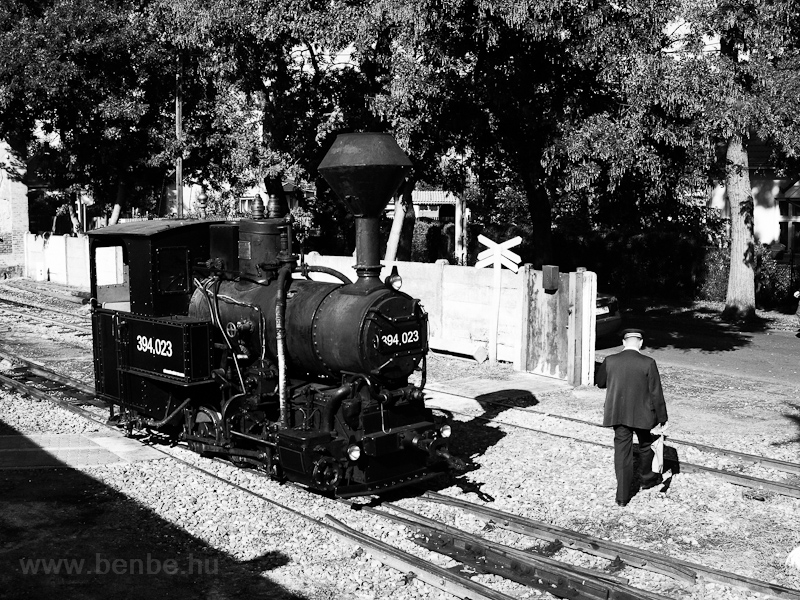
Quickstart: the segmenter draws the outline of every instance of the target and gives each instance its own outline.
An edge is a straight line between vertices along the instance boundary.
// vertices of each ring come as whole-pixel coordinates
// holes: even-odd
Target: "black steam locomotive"
[[[426,479],[447,466],[449,425],[425,407],[423,391],[426,371],[427,316],[419,302],[399,290],[401,281],[396,271],[381,281],[378,228],[381,211],[412,165],[391,137],[384,134],[341,134],[319,166],[321,174],[356,217],[356,282],[331,269],[300,264],[292,249],[292,222],[276,197],[256,204],[251,218],[233,222],[198,220],[141,221],[103,228],[89,233],[96,388],[98,395],[119,408],[118,420],[129,430],[146,428],[172,432],[197,452],[226,457],[238,464],[253,466],[314,489],[342,497],[383,492]],[[314,281],[312,275],[323,271],[339,282]],[[409,384],[409,376],[421,370],[421,385]]]

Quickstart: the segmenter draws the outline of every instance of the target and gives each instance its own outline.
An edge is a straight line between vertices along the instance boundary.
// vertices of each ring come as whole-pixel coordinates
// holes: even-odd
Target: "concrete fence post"
[[[570,308],[569,323],[567,380],[572,386],[588,385],[593,381],[594,361],[594,350],[596,334],[595,321],[596,287],[596,274],[588,271],[584,268],[578,268],[576,272],[570,274],[570,293],[569,304]]]
[[[534,307],[531,289],[533,285],[534,275],[533,265],[525,263],[520,270],[520,330],[518,360],[515,363],[515,370],[522,371],[529,371],[530,343],[530,325],[532,317],[532,311]]]

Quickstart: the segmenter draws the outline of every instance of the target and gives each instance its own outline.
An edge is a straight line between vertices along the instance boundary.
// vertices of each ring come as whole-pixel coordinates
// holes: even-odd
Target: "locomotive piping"
[[[213,323],[217,325],[228,348],[231,353],[232,357],[241,385],[243,393],[246,389],[244,381],[235,352],[223,327],[220,320],[218,308],[215,301],[212,300],[209,294],[211,293],[206,286],[195,280],[197,287],[202,290],[205,298],[207,299]],[[221,280],[216,279],[218,289],[221,284]],[[218,292],[213,292],[215,299]]]
[[[321,423],[321,431],[330,433],[333,429],[334,419],[337,412],[342,403],[352,392],[352,384],[348,383],[341,386],[335,390],[323,409]]]
[[[288,382],[286,362],[286,341],[285,322],[286,298],[286,281],[291,275],[293,269],[290,264],[286,264],[280,268],[277,283],[277,296],[275,305],[276,317],[276,337],[279,380],[278,384],[279,390],[279,401],[280,421],[281,427],[289,428],[288,389]]]
[[[259,317],[259,332],[261,340],[261,353],[260,358],[263,360],[266,354],[266,333],[265,318],[261,307],[255,304],[242,302],[226,295],[217,294],[217,299],[233,305],[245,307],[255,311]]]
[[[175,410],[163,419],[159,421],[154,421],[150,419],[144,421],[145,426],[152,428],[157,429],[165,425],[170,421],[191,402],[191,398],[187,398],[184,402],[179,405]]]
[[[304,263],[294,271],[301,273],[306,279],[311,280],[308,276],[308,272],[315,272],[324,273],[335,277],[347,285],[352,284],[349,278],[337,270],[323,266],[312,266]]]

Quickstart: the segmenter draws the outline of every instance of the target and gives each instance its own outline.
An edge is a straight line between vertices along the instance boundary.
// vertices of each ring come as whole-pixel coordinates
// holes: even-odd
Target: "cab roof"
[[[100,237],[113,236],[150,237],[167,231],[185,227],[200,226],[206,226],[212,224],[224,222],[219,220],[204,220],[192,219],[190,220],[165,219],[161,220],[149,220],[133,221],[127,222],[92,230],[88,232],[89,237]]]

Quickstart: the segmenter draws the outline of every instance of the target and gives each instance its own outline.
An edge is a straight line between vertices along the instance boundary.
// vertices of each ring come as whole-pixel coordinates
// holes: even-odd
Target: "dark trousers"
[[[652,471],[653,452],[651,446],[656,437],[647,429],[632,428],[624,425],[618,425],[613,427],[615,432],[614,443],[615,452],[614,459],[617,484],[616,501],[624,503],[628,502],[630,495],[630,490],[634,475],[633,468],[632,438],[635,431],[639,446],[639,465],[642,482],[652,481],[658,475]]]

